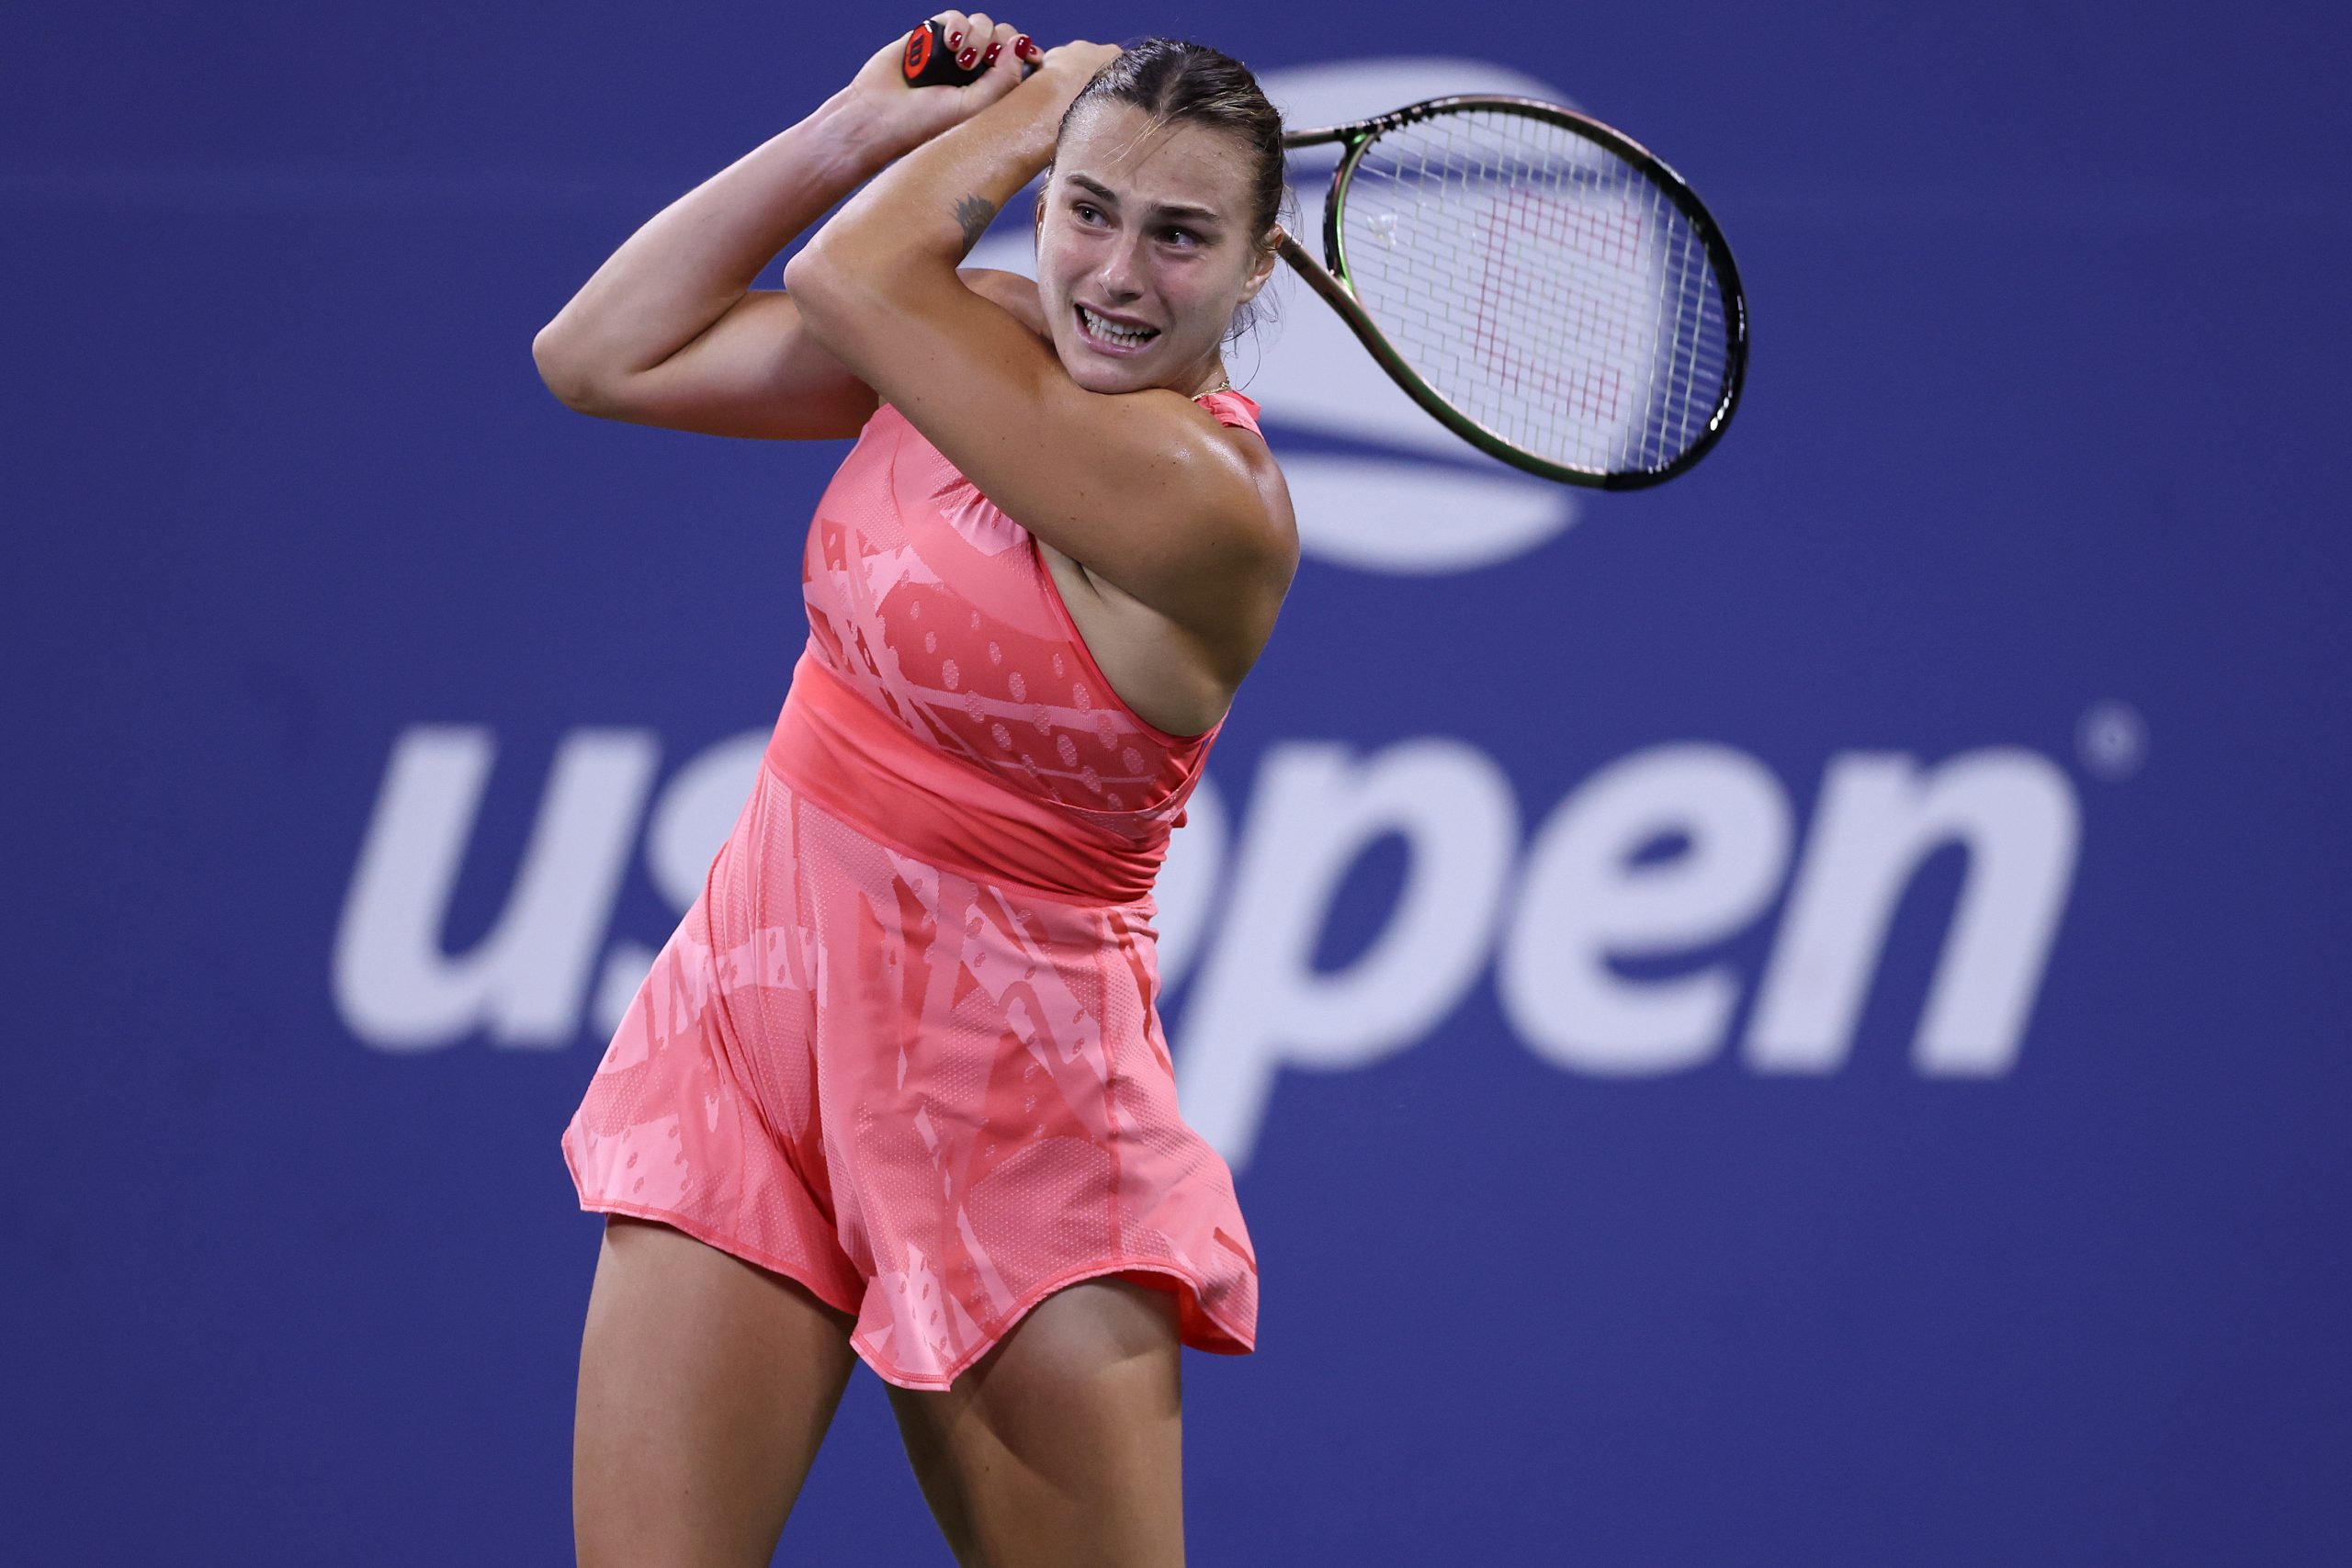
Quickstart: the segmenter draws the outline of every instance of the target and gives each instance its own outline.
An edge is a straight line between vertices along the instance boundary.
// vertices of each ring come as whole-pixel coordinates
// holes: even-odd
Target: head
[[[1068,108],[1037,202],[1039,291],[1057,354],[1079,384],[1103,393],[1164,387],[1191,393],[1216,378],[1224,344],[1239,327],[1274,268],[1284,186],[1281,120],[1247,68],[1214,49],[1151,38],[1131,48],[1095,75]]]

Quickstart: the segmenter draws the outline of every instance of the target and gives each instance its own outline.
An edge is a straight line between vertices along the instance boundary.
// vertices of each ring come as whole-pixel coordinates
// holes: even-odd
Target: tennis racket
[[[1480,450],[1550,480],[1617,490],[1653,486],[1689,469],[1722,437],[1739,398],[1747,355],[1747,309],[1733,258],[1718,227],[1678,173],[1615,130],[1558,106],[1517,96],[1437,97],[1353,124],[1287,133],[1289,150],[1338,142],[1343,150],[1325,200],[1322,263],[1288,236],[1282,255],[1348,324],[1385,371],[1428,412]]]

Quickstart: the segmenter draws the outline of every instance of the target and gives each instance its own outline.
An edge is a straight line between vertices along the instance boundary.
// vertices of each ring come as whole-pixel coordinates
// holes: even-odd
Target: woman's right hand
[[[1023,67],[1045,58],[1034,42],[1009,23],[995,21],[985,14],[943,11],[931,17],[944,28],[945,43],[967,68],[993,58],[980,76],[967,85],[909,87],[901,72],[907,36],[900,35],[872,56],[854,76],[845,92],[869,118],[876,137],[895,155],[908,152],[974,115],[1012,91],[1021,82]]]
[[[1037,61],[1040,70],[1066,79],[1073,85],[1072,96],[1103,68],[1125,52],[1120,46],[1080,40],[1072,40],[1046,51]]]

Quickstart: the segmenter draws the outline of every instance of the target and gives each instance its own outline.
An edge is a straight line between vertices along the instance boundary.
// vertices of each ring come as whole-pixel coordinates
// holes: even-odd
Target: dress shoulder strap
[[[1247,396],[1230,389],[1223,389],[1197,397],[1194,400],[1208,408],[1222,424],[1248,429],[1255,434],[1260,432],[1258,416],[1261,406]]]

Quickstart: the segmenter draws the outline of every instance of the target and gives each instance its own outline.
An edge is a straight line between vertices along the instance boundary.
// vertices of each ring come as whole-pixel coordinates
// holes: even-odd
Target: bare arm
[[[729,435],[807,439],[854,434],[876,405],[872,389],[803,328],[798,303],[785,292],[751,288],[762,269],[824,211],[905,152],[991,101],[1011,84],[986,80],[970,87],[907,89],[897,76],[899,44],[896,39],[870,59],[851,84],[808,117],[700,185],[651,219],[613,254],[533,341],[533,356],[547,385],[567,406],[604,417]]]
[[[1204,630],[1265,619],[1287,585],[1296,551],[1279,475],[1262,451],[1233,437],[1180,393],[1158,389],[1105,396],[1072,381],[1049,344],[990,300],[955,284],[956,264],[991,216],[1050,160],[1061,113],[1093,71],[1092,46],[1072,46],[1069,64],[1049,53],[1046,68],[967,123],[933,140],[860,193],[786,265],[786,283],[798,294],[808,326],[845,366],[910,419],[985,494],[1035,534],[1132,596],[1185,626]]]

